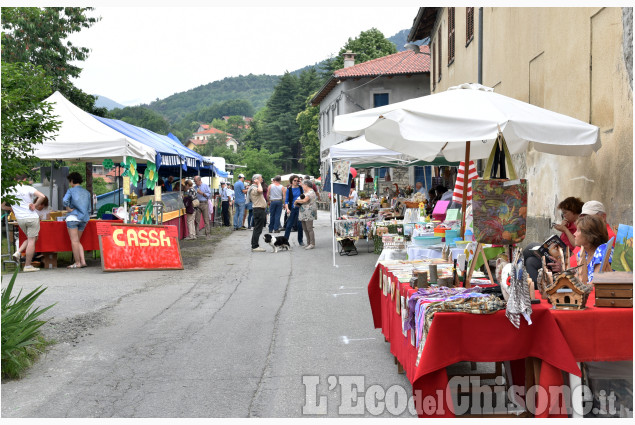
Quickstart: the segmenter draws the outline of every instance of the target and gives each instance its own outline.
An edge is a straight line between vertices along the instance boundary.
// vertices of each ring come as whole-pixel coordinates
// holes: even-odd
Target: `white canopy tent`
[[[56,92],[44,101],[51,103],[53,107],[52,113],[61,124],[55,136],[36,147],[34,155],[42,160],[56,160],[97,162],[109,158],[116,162],[124,161],[126,157],[134,157],[139,163],[155,162],[156,153],[154,149],[132,139],[103,124],[89,114],[70,102],[60,92]]]
[[[331,146],[329,149],[328,159],[343,159],[350,160],[352,164],[379,163],[388,163],[397,166],[405,166],[418,159],[415,158],[370,142],[363,135],[354,139]]]

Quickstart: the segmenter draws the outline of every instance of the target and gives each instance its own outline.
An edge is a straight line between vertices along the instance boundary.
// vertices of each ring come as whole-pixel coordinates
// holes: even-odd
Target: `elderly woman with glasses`
[[[307,245],[305,249],[308,250],[315,248],[315,237],[313,227],[313,221],[317,219],[317,197],[312,187],[312,184],[310,180],[306,180],[302,182],[303,196],[295,200],[295,205],[300,205],[299,219],[305,232],[307,240]]]

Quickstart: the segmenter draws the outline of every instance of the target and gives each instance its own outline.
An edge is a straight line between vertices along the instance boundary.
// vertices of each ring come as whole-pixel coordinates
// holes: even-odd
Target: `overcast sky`
[[[231,7],[206,7],[194,5],[183,7],[96,7],[92,14],[102,17],[101,21],[71,37],[72,43],[92,49],[89,58],[79,65],[83,68],[81,76],[74,84],[90,94],[99,94],[125,105],[145,103],[231,76],[246,75],[250,73],[278,75],[318,62],[337,53],[350,37],[355,38],[363,31],[376,26],[387,38],[404,29],[410,29],[418,10],[416,5],[381,7],[344,7],[332,6],[312,7],[273,5],[259,7],[243,5]],[[232,1],[224,4],[240,4]]]

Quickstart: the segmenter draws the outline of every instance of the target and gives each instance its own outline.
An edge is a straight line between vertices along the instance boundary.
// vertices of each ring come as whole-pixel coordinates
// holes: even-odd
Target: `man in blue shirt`
[[[211,236],[211,232],[208,201],[211,197],[211,188],[205,183],[203,183],[200,176],[195,176],[194,181],[196,185],[196,195],[199,205],[196,209],[195,226],[197,233],[199,228],[200,220],[202,214],[205,225],[205,235],[208,240]]]
[[[243,225],[241,228],[245,211],[245,203],[246,199],[245,195],[247,191],[244,185],[244,175],[239,173],[238,177],[238,181],[234,185],[234,194],[235,212],[233,221],[234,225],[234,230],[247,230]]]

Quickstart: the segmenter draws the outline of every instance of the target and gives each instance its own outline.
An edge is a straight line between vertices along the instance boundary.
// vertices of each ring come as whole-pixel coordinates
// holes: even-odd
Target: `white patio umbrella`
[[[471,159],[482,159],[489,157],[500,128],[512,154],[525,152],[530,141],[537,151],[558,155],[581,156],[589,155],[600,148],[599,128],[585,122],[496,93],[490,88],[476,84],[463,84],[438,94],[430,95],[359,112],[337,116],[334,123],[334,131],[354,138],[364,134],[368,141],[395,151],[428,160],[434,159],[438,154],[443,154],[448,161],[464,160],[467,141],[471,141],[470,153]]]
[[[429,160],[442,153],[449,161],[459,161],[464,158],[466,165],[472,159],[488,158],[500,131],[503,135],[511,154],[525,152],[530,142],[537,151],[558,155],[579,156],[589,155],[601,147],[598,127],[565,115],[495,93],[491,87],[466,83],[449,89],[444,92],[354,113],[337,116],[334,122],[334,131],[354,138],[364,134],[368,141],[398,152]],[[462,209],[465,218],[467,188],[465,184],[463,196]],[[467,181],[467,167],[465,167],[465,181]],[[463,221],[462,234],[465,226]]]

